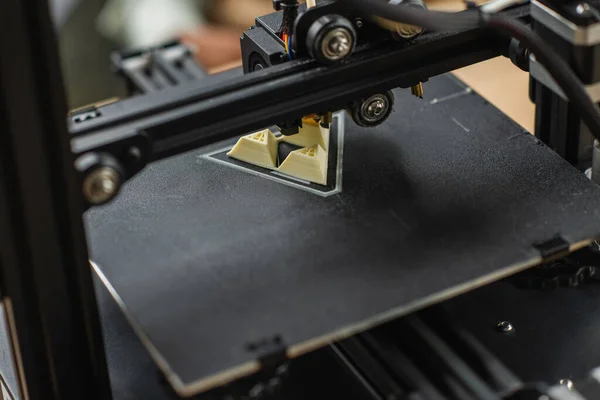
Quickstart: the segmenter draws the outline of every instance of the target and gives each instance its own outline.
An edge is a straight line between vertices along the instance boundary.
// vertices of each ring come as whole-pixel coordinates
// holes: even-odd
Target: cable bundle
[[[396,6],[384,0],[365,1],[361,0],[344,0],[365,16],[375,16],[398,22],[419,26],[432,31],[448,31],[472,29],[480,27],[493,29],[507,36],[518,39],[536,58],[547,70],[571,102],[577,107],[582,119],[596,139],[600,140],[600,111],[594,102],[590,99],[582,82],[575,74],[567,62],[556,53],[552,47],[526,25],[516,20],[500,15],[483,13],[478,10],[470,10],[458,13],[452,13],[426,10],[417,8]]]

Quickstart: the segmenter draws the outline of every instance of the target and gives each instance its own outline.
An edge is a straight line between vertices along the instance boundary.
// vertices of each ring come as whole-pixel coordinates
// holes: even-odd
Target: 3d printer
[[[585,169],[593,162],[592,136],[600,135],[596,57],[600,41],[596,3],[537,1],[488,13],[478,8],[451,15],[428,11],[419,3],[346,0],[321,2],[296,14],[295,2],[274,2],[280,12],[261,18],[243,37],[244,69],[206,79],[180,44],[116,56],[113,61],[136,95],[114,103],[90,107],[70,114],[65,128],[64,95],[46,6],[40,1],[3,0],[0,23],[8,32],[0,37],[0,120],[6,129],[0,137],[0,257],[3,302],[18,379],[14,393],[28,399],[111,398],[108,371],[112,373],[114,398],[136,391],[119,377],[160,371],[168,392],[147,378],[132,398],[212,396],[220,398],[262,398],[287,389],[300,398],[325,397],[455,399],[596,399],[600,385],[597,370],[574,385],[530,385],[529,369],[511,372],[529,357],[514,357],[511,351],[489,352],[481,343],[488,333],[453,328],[457,319],[466,325],[483,320],[480,297],[443,302],[452,318],[441,317],[435,308],[420,310],[535,266],[543,267],[516,276],[530,286],[574,285],[595,276],[595,241],[600,235],[600,190],[576,168]],[[241,166],[226,158],[239,136],[275,125],[288,137],[301,125],[335,127],[335,187],[320,189],[318,184]],[[475,94],[453,97],[454,101],[433,104],[394,88],[412,88],[413,94],[422,95],[420,83],[428,81],[427,94],[441,98],[465,89],[443,73],[501,54],[532,74],[532,97],[537,106],[536,136],[529,135]],[[124,340],[144,345],[125,362],[112,352]],[[531,297],[492,288],[490,293],[508,303],[512,297],[521,299],[515,309],[525,309]],[[576,354],[577,367],[593,370],[593,350]],[[565,329],[581,326],[586,313],[567,312]],[[515,339],[513,326],[506,322],[494,325],[493,334]],[[329,385],[308,395],[311,382],[292,383],[301,376]],[[332,114],[347,108],[357,124],[344,126],[345,116]],[[552,335],[552,329],[544,329],[524,350]],[[593,261],[565,257],[582,250]],[[114,322],[123,310],[129,325]],[[99,310],[92,280],[98,281]],[[575,301],[574,309],[595,304]],[[255,139],[269,145],[266,134]],[[531,362],[531,371],[545,364]]]

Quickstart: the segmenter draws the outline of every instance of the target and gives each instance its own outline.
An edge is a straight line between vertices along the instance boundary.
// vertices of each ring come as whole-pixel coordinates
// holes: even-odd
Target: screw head
[[[381,94],[377,94],[365,100],[360,107],[359,111],[361,119],[365,121],[369,126],[377,124],[381,121],[386,118],[389,113],[391,106],[390,102],[385,95]]]
[[[576,10],[577,14],[581,15],[590,11],[590,7],[589,4],[585,3],[581,3],[577,5]]]
[[[559,380],[559,384],[565,386],[568,390],[572,390],[574,386],[574,384],[572,380],[567,378]]]
[[[87,201],[95,205],[103,204],[114,198],[118,192],[120,187],[121,181],[119,173],[115,169],[108,167],[103,167],[92,170],[86,177],[83,182],[83,193]]]
[[[376,118],[380,116],[385,110],[386,106],[384,101],[381,99],[377,99],[368,104],[367,108],[366,113],[369,118]]]
[[[281,385],[281,379],[278,377],[274,377],[268,380],[268,386],[270,389],[274,389]]]
[[[356,18],[355,21],[355,26],[360,29],[361,28],[362,28],[364,24],[362,19],[360,18]]]
[[[336,28],[327,33],[323,39],[321,49],[323,56],[329,60],[334,61],[342,59],[349,55],[352,50],[353,44],[353,38],[350,32],[345,28]]]
[[[265,389],[264,384],[260,383],[257,383],[249,392],[249,397],[254,399],[260,397],[265,391]]]
[[[418,36],[425,31],[423,27],[402,23],[396,23],[394,27],[393,36],[396,40],[409,40],[414,38]],[[427,6],[423,0],[404,0],[401,6],[410,7],[425,10],[427,10]],[[467,6],[470,0],[466,0]]]
[[[283,375],[287,373],[289,368],[287,364],[283,364],[276,368],[276,374],[280,376],[281,375]]]
[[[337,56],[341,56],[344,54],[346,54],[349,48],[349,42],[347,38],[342,35],[334,36],[329,42],[328,46],[329,50]]]
[[[400,38],[407,39],[411,39],[421,34],[425,30],[421,27],[402,23],[398,23],[395,25],[396,33]]]
[[[515,331],[515,329],[513,325],[508,321],[502,321],[497,324],[496,328],[499,332],[506,333],[511,333]]]
[[[134,146],[130,148],[129,147],[127,154],[129,157],[131,161],[137,162],[141,160],[142,156],[142,152],[139,147]]]

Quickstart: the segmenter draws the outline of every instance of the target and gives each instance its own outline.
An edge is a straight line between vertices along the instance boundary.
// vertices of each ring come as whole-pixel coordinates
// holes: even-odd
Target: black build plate
[[[87,222],[92,255],[101,278],[120,303],[147,348],[179,395],[190,395],[258,370],[260,353],[248,350],[248,343],[280,336],[289,356],[294,357],[335,340],[539,263],[541,258],[535,245],[560,235],[575,249],[600,235],[600,189],[488,103],[449,76],[441,76],[426,84],[426,100],[415,99],[405,91],[397,92],[396,111],[387,123],[370,131],[346,122],[341,192],[327,197],[218,163],[206,156],[228,145],[223,143],[154,164],[127,185],[116,202],[88,213]]]

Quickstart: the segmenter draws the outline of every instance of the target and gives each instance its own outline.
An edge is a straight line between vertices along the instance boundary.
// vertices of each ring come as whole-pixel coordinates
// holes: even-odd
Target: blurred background
[[[240,32],[252,25],[255,17],[272,11],[272,2],[268,0],[49,0],[59,38],[63,70],[70,108],[77,107],[115,96],[125,96],[124,86],[109,70],[109,56],[112,51],[157,45],[172,38],[178,38],[195,47],[198,61],[207,71],[237,65],[240,56],[239,43]]]
[[[241,32],[253,25],[255,17],[272,12],[272,0],[49,0],[59,38],[63,71],[70,109],[111,98],[125,96],[124,84],[110,70],[109,58],[112,51],[153,46],[174,38],[180,39],[195,49],[197,61],[209,72],[216,72],[241,65],[239,39]],[[533,107],[528,98],[528,75],[517,69],[506,58],[499,58],[456,71],[457,76],[525,128],[529,130],[533,129]],[[463,0],[427,0],[429,8],[456,11],[464,8]]]

